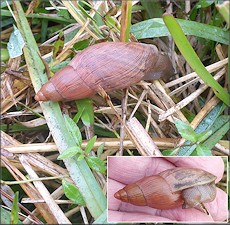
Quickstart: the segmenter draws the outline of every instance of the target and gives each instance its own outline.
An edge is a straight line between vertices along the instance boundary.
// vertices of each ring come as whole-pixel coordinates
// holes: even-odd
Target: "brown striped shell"
[[[172,66],[168,58],[158,53],[157,46],[131,42],[127,43],[119,42],[108,42],[104,43],[100,43],[87,48],[73,58],[69,65],[63,68],[54,75],[47,83],[43,85],[39,92],[36,94],[35,99],[39,101],[45,101],[49,100],[56,101],[67,101],[81,99],[95,95],[101,87],[106,91],[111,91],[117,89],[122,89],[137,83],[142,79],[158,79],[163,75],[172,74]]]

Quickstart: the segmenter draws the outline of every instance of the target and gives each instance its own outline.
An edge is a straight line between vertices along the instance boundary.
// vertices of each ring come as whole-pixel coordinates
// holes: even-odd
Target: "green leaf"
[[[188,141],[183,145],[188,145],[190,146],[185,146],[181,147],[178,154],[176,155],[181,156],[188,156],[194,152],[196,152],[193,150],[195,150],[197,145],[196,144],[192,144],[190,143],[192,142]]]
[[[103,174],[105,173],[106,169],[105,162],[97,157],[93,156],[88,156],[87,158],[86,156],[86,161],[89,167],[93,170],[97,172],[99,172]]]
[[[187,140],[189,140],[195,143],[197,140],[197,135],[190,125],[182,121],[178,120],[176,120],[175,124],[177,129],[181,136]]]
[[[12,18],[8,18],[10,19],[6,19],[2,20],[0,26],[1,30],[4,30],[2,29],[8,26],[13,24],[14,23],[14,19]],[[1,14],[2,12],[4,10],[1,10]]]
[[[58,157],[58,158],[56,159],[61,160],[75,156],[77,154],[82,152],[82,149],[78,146],[75,146],[68,148],[61,153]]]
[[[195,6],[195,7],[199,9],[200,8],[205,8],[209,6],[214,3],[214,0],[199,0],[198,4],[197,2]]]
[[[204,132],[209,129],[211,129],[213,134],[215,132],[211,127],[214,123],[218,117],[223,111],[226,107],[223,103],[220,103],[212,109],[199,124],[195,130],[195,131],[198,135],[202,132]],[[180,156],[187,156],[193,154],[193,155],[195,154],[197,155],[195,150],[196,146],[197,145],[192,145],[190,146],[182,146],[179,151],[178,154]],[[183,144],[185,145],[189,145],[192,143],[189,141],[187,141]]]
[[[97,153],[97,157],[100,158],[102,153],[104,149],[105,143],[102,143],[98,148]]]
[[[53,59],[55,59],[57,55],[61,52],[64,46],[64,32],[60,32],[57,40],[55,41],[54,46],[53,55]]]
[[[119,31],[120,27],[116,20],[112,17],[110,16],[105,16],[105,23],[112,31],[117,32]]]
[[[164,156],[175,156],[178,150],[178,147],[177,149],[171,150],[172,149],[167,150],[163,150],[162,153]]]
[[[82,138],[81,133],[79,128],[76,124],[69,116],[65,115],[64,116],[64,117],[66,124],[68,130],[72,136],[75,140],[78,146],[81,147],[82,143]]]
[[[9,60],[9,53],[7,49],[1,48],[1,53],[0,51],[1,56],[1,60],[5,62]]]
[[[11,214],[9,211],[2,207],[0,207],[0,212],[1,224],[10,224],[10,220]],[[19,219],[18,224],[23,224]]]
[[[7,44],[7,48],[10,56],[10,58],[15,58],[22,55],[22,50],[25,44],[25,43],[22,36],[20,32],[15,25],[14,26],[13,24],[14,30],[11,34],[9,41]]]
[[[88,127],[91,126],[93,126],[94,122],[94,114],[92,100],[90,99],[83,99],[76,101],[77,107],[79,111],[82,111],[81,119],[84,125]]]
[[[55,73],[61,69],[62,68],[68,65],[69,65],[69,64],[71,60],[69,59],[64,61],[63,61],[57,65],[52,67],[50,70],[54,73]]]
[[[64,179],[63,178],[62,183],[63,189],[65,194],[67,198],[71,200],[75,203],[83,206],[85,205],[85,201],[84,201],[83,197],[77,187],[73,185],[73,184],[69,182]]]
[[[10,6],[12,4],[12,0],[10,0],[6,2],[5,1],[1,1],[0,6],[1,10],[2,9],[8,6],[9,3]],[[2,16],[2,15],[1,14],[1,16]],[[7,4],[7,3],[8,3],[8,4]]]
[[[190,124],[192,122],[196,115],[190,111],[190,110],[185,107],[181,109],[181,111],[184,115]]]
[[[18,200],[19,192],[17,191],[14,196],[14,198],[12,208],[10,220],[10,224],[18,224],[19,220],[19,218],[18,211],[19,213]]]
[[[160,16],[164,13],[163,12],[162,6],[160,1],[151,1],[141,0],[141,5],[145,8],[143,9],[147,12],[144,14],[147,14],[147,18],[162,17]]]
[[[214,26],[186,20],[180,19],[176,19],[177,23],[178,22],[182,29],[185,35],[191,35],[215,41],[224,44],[229,45],[229,31],[225,31],[221,28]],[[170,33],[161,18],[154,18],[137,23],[131,26],[131,31],[137,39],[151,38],[158,37],[170,36]],[[176,29],[173,26],[172,29]]]
[[[85,154],[88,155],[92,149],[95,142],[97,138],[97,136],[95,136],[91,138],[88,142],[85,149]]]
[[[229,195],[228,200],[228,205],[230,205],[230,194],[228,190],[228,197]],[[228,182],[228,188],[230,186],[230,182]],[[97,224],[96,222],[95,224]],[[229,188],[228,189],[229,191]]]
[[[197,155],[202,156],[212,156],[212,154],[211,149],[207,146],[200,144],[198,145],[197,145],[196,149]]]
[[[206,84],[211,87],[217,97],[221,99],[226,105],[230,106],[230,96],[226,90],[217,82],[207,70],[202,63],[192,47],[183,32],[180,26],[173,16],[168,14],[163,14],[163,19],[172,36],[174,41],[181,53],[184,57],[191,67]]]
[[[90,19],[95,22],[96,22],[86,11],[79,3],[77,3],[78,7],[81,11],[83,15],[86,15],[84,16]]]
[[[58,11],[57,15],[64,18],[68,20],[71,18],[69,13],[68,10],[62,9]]]
[[[195,5],[190,11],[189,14],[189,18],[192,20],[196,20],[199,15],[201,21],[205,16],[206,15],[204,15],[207,9],[204,9],[210,6],[212,3],[213,5],[214,0],[199,0]],[[216,19],[216,15],[212,17]],[[211,21],[212,23],[212,20]]]
[[[230,115],[220,115],[212,124],[210,128],[211,129],[213,134],[216,132],[226,124],[229,124],[230,116]]]
[[[197,145],[196,144],[192,146],[194,147],[192,153],[191,151],[190,156],[200,156],[195,149],[196,149]]]
[[[99,136],[109,137],[114,138],[119,137],[116,135],[116,131],[113,132],[107,129],[105,129],[96,125],[95,124],[94,131],[95,129],[95,134]]]
[[[84,159],[85,157],[85,155],[83,153],[81,154],[77,157],[77,161],[80,161]]]
[[[88,47],[90,43],[90,39],[86,39],[75,43],[73,47],[75,50],[79,51],[84,49]]]
[[[218,104],[205,116],[205,117],[199,124],[195,130],[196,133],[199,134],[202,132],[207,131],[205,130],[211,129],[212,126],[223,111],[226,107],[222,102]],[[214,130],[211,131],[214,133]]]
[[[207,139],[212,133],[212,130],[207,130],[209,131],[205,131],[199,134],[197,134],[197,141],[200,143]]]
[[[105,211],[92,223],[96,225],[97,224],[114,224],[112,222],[108,222],[107,220],[107,216],[108,210],[106,209],[107,210],[103,210]]]
[[[216,7],[221,15],[224,19],[226,21],[228,29],[230,26],[230,21],[229,17],[230,13],[229,14],[230,3],[229,1],[225,1],[220,4],[217,4]]]
[[[223,115],[217,118],[217,119],[211,128],[211,129],[213,133],[203,144],[203,146],[204,144],[207,148],[212,149],[218,141],[222,139],[222,138],[229,130],[229,116],[227,115]]]
[[[78,108],[78,111],[76,115],[74,116],[73,121],[76,123],[78,123],[81,117],[84,110],[84,108],[80,108],[80,111]]]

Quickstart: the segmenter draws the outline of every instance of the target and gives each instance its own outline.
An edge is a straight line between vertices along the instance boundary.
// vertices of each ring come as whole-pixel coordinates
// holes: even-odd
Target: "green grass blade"
[[[25,16],[28,18],[36,19],[45,19],[59,23],[74,23],[75,21],[75,20],[71,18],[72,19],[66,19],[57,15],[53,14],[37,13],[33,13]],[[4,16],[6,17],[10,17],[12,16],[9,10],[3,10],[2,8],[1,12],[3,17]]]
[[[87,164],[85,160],[77,161],[77,157],[72,157],[64,160],[65,165],[72,179],[76,184],[85,200],[87,207],[91,214],[95,219],[99,217],[106,208],[106,199],[101,189]],[[14,12],[18,28],[21,33],[23,38],[25,42],[25,46],[23,50],[26,62],[31,79],[36,92],[40,89],[42,84],[47,81],[47,76],[44,72],[44,66],[39,56],[37,44],[35,40],[23,10],[21,6],[20,1],[13,1]],[[76,145],[75,140],[70,136],[68,131],[58,103],[49,101],[47,102],[41,102],[40,104],[41,106],[48,125],[58,149],[61,153],[66,149]]]
[[[94,225],[99,224],[117,224],[115,223],[108,223],[107,220],[107,210],[105,210],[98,219],[93,222],[93,224],[96,224]]]
[[[184,57],[191,67],[207,85],[211,87],[218,98],[220,98],[226,105],[230,106],[230,97],[226,90],[218,83],[206,69],[202,63],[192,47],[187,39],[180,26],[173,16],[168,14],[163,14],[163,19],[176,44],[181,53]]]
[[[176,19],[177,23],[178,22],[182,29],[185,35],[191,35],[202,38],[215,41],[224,44],[229,45],[229,31],[226,31],[221,28],[215,26],[204,24],[197,22],[180,19]],[[160,18],[155,18],[147,20],[135,24],[131,26],[131,31],[137,39],[151,38],[158,37],[169,36],[170,34],[162,19]]]
[[[18,199],[19,193],[18,190],[15,194],[13,201],[12,209],[11,213],[10,224],[18,224],[19,222],[19,216],[18,212],[19,214]]]
[[[218,141],[222,139],[225,134],[229,131],[229,128],[230,116],[226,115],[222,115],[218,117],[210,129],[214,132],[213,133],[203,144],[208,148],[211,149],[215,146]]]

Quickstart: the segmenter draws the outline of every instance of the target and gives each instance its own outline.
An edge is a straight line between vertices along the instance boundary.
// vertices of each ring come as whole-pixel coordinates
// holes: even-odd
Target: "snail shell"
[[[59,71],[45,84],[44,84],[34,98],[38,101],[46,101],[50,100],[55,101],[67,101],[80,99],[93,96],[97,93],[100,88],[102,88],[106,91],[111,91],[117,89],[123,89],[137,83],[142,79],[158,79],[162,76],[167,75],[171,75],[173,72],[172,65],[168,57],[160,54],[156,46],[139,43],[129,42],[130,43],[118,42],[108,42],[104,43],[100,43],[89,47],[74,57],[70,64]]]
[[[216,196],[216,190],[215,183],[216,176],[203,170],[199,169],[190,168],[186,168],[176,167],[178,168],[166,170],[154,176],[145,177],[138,181],[133,184],[129,184],[114,194],[114,197],[122,201],[130,203],[134,205],[143,206],[147,206],[158,209],[170,209],[175,208],[182,205],[182,208],[191,208],[195,207],[201,211],[207,213],[206,209],[204,207],[203,203],[210,202],[214,200]]]

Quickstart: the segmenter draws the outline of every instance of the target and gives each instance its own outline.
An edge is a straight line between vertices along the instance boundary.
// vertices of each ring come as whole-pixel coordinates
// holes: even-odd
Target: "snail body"
[[[145,177],[138,181],[133,184],[129,184],[114,194],[114,197],[124,202],[130,203],[134,205],[143,206],[147,206],[158,209],[172,209],[178,207],[182,205],[182,208],[196,208],[201,211],[207,213],[203,203],[210,202],[214,200],[216,196],[216,192],[215,181],[216,177],[212,174],[200,169],[188,168],[176,167],[178,168],[166,170],[158,174],[153,176]]]
[[[130,43],[116,42],[107,42],[105,43],[100,43],[87,48],[75,56],[68,66],[64,67],[59,71],[45,84],[44,84],[34,98],[38,101],[67,101],[80,99],[93,96],[102,88],[106,91],[110,91],[125,88],[137,83],[143,79],[158,79],[165,75],[172,74],[173,69],[169,58],[159,53],[156,46],[139,43],[129,42]]]

